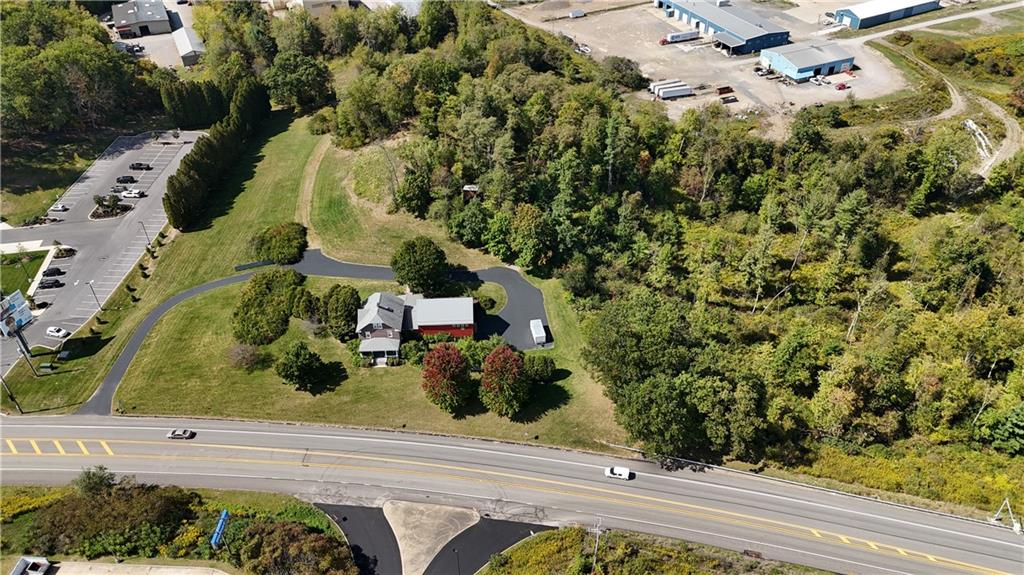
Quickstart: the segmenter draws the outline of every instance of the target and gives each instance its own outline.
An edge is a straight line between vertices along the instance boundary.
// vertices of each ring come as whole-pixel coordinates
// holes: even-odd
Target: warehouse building
[[[172,37],[180,57],[184,66],[192,66],[198,63],[199,59],[206,51],[204,43],[192,27],[182,27],[172,33]]]
[[[834,17],[838,23],[846,25],[852,29],[863,29],[938,9],[940,8],[939,0],[870,0],[866,2],[837,10]]]
[[[853,69],[854,57],[834,42],[826,41],[808,41],[763,50],[760,55],[761,65],[776,71],[798,82],[806,81],[815,76],[822,75],[829,75]]]
[[[171,23],[166,8],[161,0],[130,0],[130,1],[112,6],[112,19],[116,30],[121,38],[131,38],[155,34],[164,34],[172,32]]]
[[[664,10],[667,16],[676,18],[688,26],[699,31],[703,35],[711,38],[715,46],[723,49],[730,54],[746,54],[789,43],[789,31],[753,13],[722,2],[713,3],[702,0],[654,0],[654,6]]]

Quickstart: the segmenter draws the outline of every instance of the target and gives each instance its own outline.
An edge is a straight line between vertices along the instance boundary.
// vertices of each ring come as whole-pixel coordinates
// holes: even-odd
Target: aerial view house
[[[372,359],[379,365],[386,364],[388,358],[398,358],[402,332],[416,331],[422,335],[434,335],[446,332],[454,337],[473,337],[475,330],[473,297],[441,298],[425,298],[417,294],[398,295],[384,292],[376,292],[370,296],[357,314],[356,333],[360,340],[359,351],[364,358]]]
[[[131,38],[155,34],[162,34],[171,33],[171,23],[166,9],[161,0],[131,0],[121,4],[117,4],[112,7],[112,18],[115,29],[121,38]]]

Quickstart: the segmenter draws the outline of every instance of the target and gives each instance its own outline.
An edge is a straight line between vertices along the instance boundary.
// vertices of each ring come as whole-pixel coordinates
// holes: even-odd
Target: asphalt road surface
[[[539,318],[547,326],[542,292],[525,280],[521,274],[509,268],[489,268],[484,270],[460,273],[462,279],[476,279],[498,283],[505,289],[508,297],[506,307],[495,316],[489,316],[478,328],[478,336],[485,337],[491,333],[500,335],[519,349],[529,349],[536,347],[531,338],[528,321]],[[204,292],[247,280],[255,271],[201,284],[179,293],[165,301],[147,315],[136,329],[99,387],[79,410],[78,414],[110,415],[114,395],[123,377],[148,334],[162,316],[180,302]],[[326,257],[318,250],[308,250],[301,261],[292,267],[303,274],[380,280],[394,280],[394,274],[389,267],[342,262]]]
[[[42,248],[49,248],[55,240],[76,249],[78,254],[70,258],[52,261],[49,267],[60,267],[66,274],[57,278],[65,284],[62,288],[35,291],[36,302],[47,302],[48,308],[22,331],[30,345],[55,348],[61,341],[44,335],[47,327],[60,326],[73,333],[88,321],[110,297],[144,252],[146,245],[168,222],[161,203],[167,180],[200,133],[182,131],[178,139],[167,134],[155,138],[148,134],[118,138],[65,193],[58,202],[71,208],[66,212],[51,212],[50,216],[62,217],[62,222],[32,227],[11,229],[0,232],[0,243],[42,242]],[[146,192],[145,198],[122,200],[135,208],[120,217],[102,220],[90,220],[89,216],[94,206],[93,196],[107,193],[120,175],[134,175],[140,182],[128,185]],[[16,345],[8,340],[0,350],[0,372],[6,373],[20,357]],[[131,171],[128,165],[134,162],[150,163],[154,169],[147,171]]]
[[[402,569],[400,551],[395,535],[382,510],[376,507],[344,505],[317,504],[342,530],[351,547],[354,559],[361,575],[402,575]]]
[[[135,474],[140,480],[200,487],[266,490],[299,494],[310,500],[336,504],[373,505],[391,499],[473,507],[485,517],[547,525],[582,524],[636,530],[740,550],[753,550],[771,558],[847,573],[896,574],[966,573],[979,575],[1020,574],[1024,568],[1024,541],[1006,528],[722,470],[664,472],[652,464],[562,450],[457,438],[308,426],[216,421],[71,416],[6,418],[2,423],[2,470],[4,483],[65,483],[86,466],[103,464],[115,472]],[[605,479],[602,467],[614,464],[631,466],[637,473],[634,481]],[[170,441],[164,436],[171,427],[190,427],[199,433],[193,441]]]

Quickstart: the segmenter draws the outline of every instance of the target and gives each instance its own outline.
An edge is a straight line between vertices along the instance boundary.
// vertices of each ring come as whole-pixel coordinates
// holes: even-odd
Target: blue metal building
[[[870,0],[863,3],[840,9],[835,12],[835,18],[838,23],[847,25],[852,29],[866,28],[920,14],[940,8],[939,0]]]
[[[852,69],[855,58],[833,41],[815,41],[796,43],[780,47],[763,50],[760,55],[760,61],[762,65],[778,72],[798,82],[808,81],[812,76],[825,75],[830,75]]]
[[[716,46],[725,50],[730,54],[746,54],[789,43],[789,31],[751,12],[729,5],[720,5],[702,0],[654,0],[654,6],[664,10],[667,16],[676,18],[689,27],[700,31],[702,35],[711,37]]]

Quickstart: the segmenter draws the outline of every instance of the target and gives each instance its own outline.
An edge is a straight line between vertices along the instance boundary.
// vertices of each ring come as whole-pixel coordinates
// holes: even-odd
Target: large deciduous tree
[[[334,98],[329,69],[319,58],[292,51],[278,54],[269,70],[263,76],[271,97],[277,103],[300,110],[307,110],[320,107]]]
[[[484,361],[480,390],[481,401],[489,410],[503,417],[512,418],[521,410],[529,398],[531,382],[525,371],[522,357],[508,345],[501,345],[488,354]]]
[[[446,412],[453,414],[458,412],[465,404],[472,392],[470,385],[469,368],[465,358],[455,345],[448,343],[439,343],[423,356],[423,374],[422,387],[428,400]]]
[[[314,352],[310,350],[304,342],[299,341],[291,344],[285,351],[275,364],[275,371],[284,381],[294,386],[301,391],[311,390],[323,377],[325,365],[321,358]]]
[[[393,255],[391,261],[391,266],[394,272],[396,281],[406,285],[415,292],[420,292],[427,296],[435,296],[444,293],[449,284],[448,275],[450,266],[442,249],[432,240],[425,236],[419,236],[413,239],[405,241]]]

